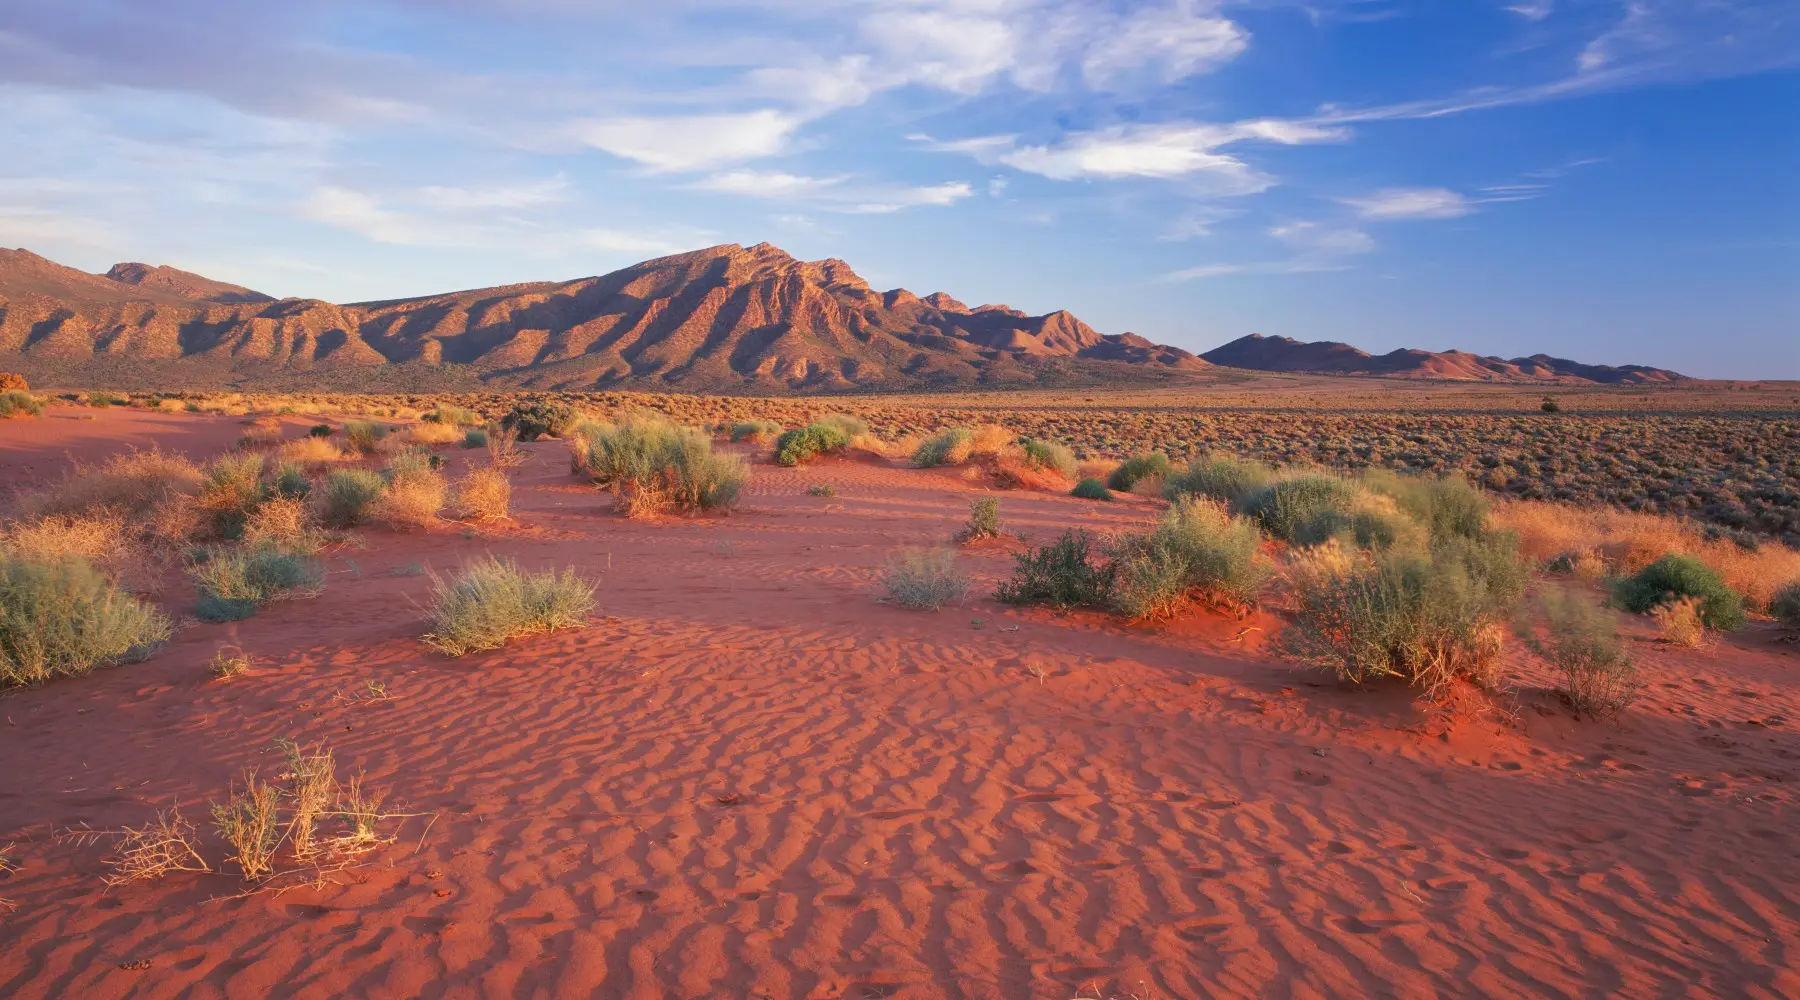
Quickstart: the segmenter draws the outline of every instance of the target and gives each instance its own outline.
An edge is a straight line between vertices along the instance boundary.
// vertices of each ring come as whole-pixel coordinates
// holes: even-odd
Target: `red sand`
[[[188,626],[154,659],[0,699],[0,836],[22,869],[0,879],[1,995],[13,997],[475,996],[969,998],[1448,995],[1800,995],[1800,867],[1793,845],[1800,659],[1765,624],[1701,652],[1637,644],[1649,690],[1619,727],[1578,722],[1528,688],[1517,730],[1465,722],[1445,737],[1395,688],[1355,691],[1266,655],[1273,614],[1237,644],[1238,623],[1205,614],[1166,630],[1005,608],[984,597],[933,615],[878,604],[873,571],[894,547],[946,540],[980,491],[953,474],[834,462],[794,471],[758,464],[746,504],[732,517],[633,523],[571,478],[554,441],[519,473],[514,527],[363,533],[369,547],[334,551],[323,597],[273,605],[245,623]],[[101,883],[107,846],[56,834],[137,824],[175,803],[197,824],[245,764],[272,770],[276,738],[329,741],[345,778],[361,768],[411,819],[401,840],[321,885],[247,896],[237,875],[186,875],[109,891]],[[453,661],[417,641],[428,580],[396,567],[446,568],[489,551],[534,567],[574,564],[601,581],[594,625]],[[110,411],[94,419],[0,423],[0,474],[48,475],[69,451],[92,457],[127,440],[204,453],[236,439],[237,421]],[[1072,524],[1111,529],[1150,516],[1143,507],[1006,491],[1003,515],[1038,540]],[[250,675],[218,683],[204,669],[218,647],[235,641],[259,663]],[[1011,565],[1003,545],[966,553],[984,596]],[[385,683],[393,701],[352,702],[368,680]],[[163,598],[182,613],[187,587],[172,578]]]

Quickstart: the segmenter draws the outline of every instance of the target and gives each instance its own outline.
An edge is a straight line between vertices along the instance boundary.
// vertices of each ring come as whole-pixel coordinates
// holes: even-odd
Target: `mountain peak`
[[[1617,384],[1684,381],[1688,377],[1667,370],[1638,366],[1587,365],[1541,354],[1508,360],[1456,350],[1433,352],[1415,348],[1398,348],[1377,357],[1350,345],[1333,341],[1304,342],[1286,337],[1251,334],[1200,355],[1213,364],[1255,370],[1300,373],[1367,375],[1471,381]]]

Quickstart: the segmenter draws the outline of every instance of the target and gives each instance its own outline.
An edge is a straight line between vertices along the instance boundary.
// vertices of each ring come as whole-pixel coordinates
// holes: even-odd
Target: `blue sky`
[[[1403,346],[1664,365],[1701,376],[1800,378],[1800,5],[1786,0],[1319,0],[1309,4],[1196,0],[406,0],[253,5],[231,0],[0,0],[0,241],[94,271],[126,258],[174,265],[275,293],[350,301],[604,272],[648,257],[720,243],[770,241],[804,258],[843,257],[873,284],[1041,311],[1067,307],[1106,333],[1130,330],[1199,352],[1251,331],[1354,343],[1375,352]]]

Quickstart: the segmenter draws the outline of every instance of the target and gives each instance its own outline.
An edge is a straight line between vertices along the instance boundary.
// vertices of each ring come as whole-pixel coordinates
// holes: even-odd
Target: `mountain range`
[[[1653,369],[1612,369],[1540,357],[1507,362],[1453,352],[1398,351],[1376,358],[1343,344],[1302,342],[1252,335],[1200,356],[1131,334],[1102,335],[1065,310],[1034,316],[1003,305],[967,306],[943,292],[920,297],[902,288],[877,292],[840,259],[803,262],[767,243],[750,247],[723,245],[643,262],[605,275],[558,282],[533,282],[404,299],[338,305],[314,299],[280,298],[166,266],[121,262],[102,276],[65,266],[27,251],[0,249],[0,368],[19,369],[38,383],[133,388],[227,386],[341,391],[476,388],[588,389],[623,388],[750,393],[1183,383],[1217,365],[1272,371],[1310,371],[1512,381],[1671,381],[1682,376]]]
[[[1199,356],[1214,365],[1271,372],[1381,376],[1465,381],[1596,384],[1637,384],[1688,381],[1688,377],[1669,370],[1635,365],[1617,367],[1585,364],[1541,354],[1509,360],[1454,350],[1435,352],[1403,348],[1375,356],[1345,343],[1330,341],[1304,342],[1286,337],[1250,334]]]

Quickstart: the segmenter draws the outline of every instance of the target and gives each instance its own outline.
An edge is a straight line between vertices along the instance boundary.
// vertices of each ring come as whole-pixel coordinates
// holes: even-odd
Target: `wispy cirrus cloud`
[[[1475,211],[1475,205],[1461,193],[1441,188],[1391,188],[1381,189],[1364,196],[1340,199],[1342,203],[1352,208],[1360,218],[1380,221],[1453,219],[1469,215]]]
[[[827,210],[851,214],[883,214],[911,207],[949,205],[973,195],[973,188],[967,182],[957,181],[926,185],[899,185],[861,181],[849,175],[817,177],[774,171],[739,169],[709,176],[689,185],[696,190],[791,202],[809,202]]]
[[[1308,220],[1286,222],[1269,228],[1265,233],[1273,242],[1289,251],[1284,257],[1246,262],[1223,262],[1203,264],[1171,272],[1163,276],[1164,281],[1179,282],[1236,275],[1260,275],[1299,274],[1347,270],[1353,258],[1374,252],[1377,248],[1376,240],[1358,228]]]

